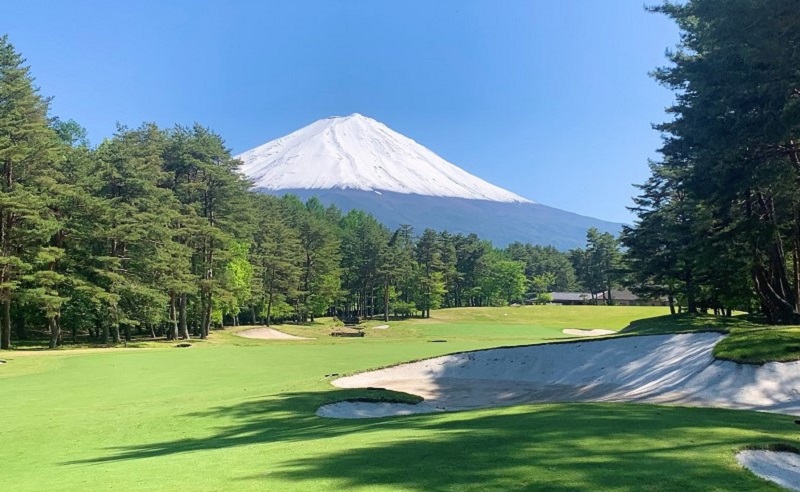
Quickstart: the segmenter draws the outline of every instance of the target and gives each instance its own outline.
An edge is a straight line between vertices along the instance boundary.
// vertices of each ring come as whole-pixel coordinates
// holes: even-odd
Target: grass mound
[[[729,335],[715,346],[714,353],[716,358],[740,363],[759,364],[770,362],[784,362],[800,360],[800,327],[773,326],[764,324],[759,318],[743,315],[728,317],[685,314],[669,315],[637,320],[621,331],[625,334],[650,335],[672,333],[683,333],[705,331],[715,331]]]

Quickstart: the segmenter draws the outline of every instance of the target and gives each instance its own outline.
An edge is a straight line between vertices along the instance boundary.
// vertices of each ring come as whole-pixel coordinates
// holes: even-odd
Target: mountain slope
[[[622,225],[576,214],[537,203],[512,203],[383,192],[379,195],[374,192],[332,189],[320,190],[291,189],[265,192],[279,195],[294,194],[305,200],[315,196],[326,205],[334,204],[346,212],[352,209],[364,210],[372,214],[381,222],[393,229],[403,224],[411,224],[418,234],[426,228],[464,234],[474,233],[502,247],[516,241],[545,245],[551,245],[563,250],[585,246],[587,229],[591,227],[616,235],[620,232]]]
[[[356,114],[345,117],[334,117],[320,120],[290,134],[245,152],[237,157],[243,161],[242,171],[253,180],[256,187],[265,190],[300,189],[351,189],[367,191],[388,191],[402,193],[508,202],[529,203],[529,200],[487,182],[448,162],[418,143],[390,129],[378,121]]]
[[[334,204],[346,212],[352,209],[365,210],[391,228],[410,223],[418,232],[428,228],[466,234],[474,233],[501,246],[516,241],[555,246],[562,249],[584,246],[587,228],[595,227],[604,232],[618,233],[622,225],[587,217],[539,204],[489,183],[446,161],[425,147],[370,118],[356,114],[349,116],[324,119],[237,156],[243,163],[241,170],[263,192],[280,195],[291,193],[305,199],[316,196],[326,205]]]

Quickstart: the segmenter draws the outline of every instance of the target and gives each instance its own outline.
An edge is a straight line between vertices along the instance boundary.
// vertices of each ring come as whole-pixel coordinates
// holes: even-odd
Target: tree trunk
[[[121,338],[119,325],[118,323],[114,323],[111,327],[112,335],[114,344],[118,344],[121,343]]]
[[[796,310],[800,311],[800,237],[796,236],[793,242],[792,259],[792,277],[793,291],[796,304]]]
[[[48,317],[48,322],[50,334],[49,348],[52,349],[56,348],[58,346],[60,337],[60,327],[57,321],[55,316]]]
[[[388,322],[389,318],[389,283],[388,278],[384,284],[384,305],[383,314],[384,314],[383,318],[384,322]]]
[[[187,297],[188,297],[186,293],[182,293],[179,298],[179,334],[180,338],[186,340],[190,338],[189,333],[187,321]]]
[[[798,301],[793,284],[789,280],[785,251],[776,218],[774,201],[772,197],[759,191],[756,195],[761,214],[759,219],[767,223],[772,230],[769,245],[766,251],[766,262],[762,261],[763,257],[759,253],[758,243],[754,243],[754,256],[753,277],[756,289],[761,299],[763,308],[768,319],[771,323],[780,324],[797,324],[800,320],[800,313],[798,313]]]
[[[0,327],[0,349],[4,349],[6,350],[11,349],[11,306],[10,293],[7,292],[3,301],[3,307],[2,324]]]
[[[273,286],[274,282],[271,278],[268,291],[268,301],[266,311],[266,325],[268,328],[271,324],[271,310],[273,299]]]
[[[370,298],[369,318],[373,320],[375,313],[375,290],[374,286],[370,286],[370,295],[369,300]]]
[[[696,301],[696,294],[692,270],[688,270],[685,274],[685,283],[687,303],[687,312],[693,314],[698,314],[698,309]]]
[[[208,337],[210,329],[212,313],[212,293],[208,291],[207,296],[206,303],[203,315],[203,324],[201,328],[201,338],[205,339]]]
[[[170,293],[169,316],[169,329],[167,333],[167,339],[172,340],[176,340],[179,335],[179,331],[176,301],[176,294],[171,291]]]
[[[200,294],[200,322],[197,331],[196,335],[199,335],[202,340],[206,338],[205,332],[205,328],[207,319],[207,314],[208,312],[206,308],[207,298],[204,287]]]

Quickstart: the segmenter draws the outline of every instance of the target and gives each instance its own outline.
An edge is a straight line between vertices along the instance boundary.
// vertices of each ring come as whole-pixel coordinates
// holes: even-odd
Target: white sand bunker
[[[380,325],[373,327],[373,329],[388,329],[389,327],[389,325]]]
[[[608,335],[616,334],[617,332],[612,330],[598,329],[586,330],[588,329],[563,329],[562,333],[573,336],[590,337]]]
[[[314,338],[303,337],[291,335],[268,327],[264,327],[262,328],[257,328],[246,330],[236,333],[236,335],[247,338],[256,339],[283,340],[310,340]]]
[[[315,414],[321,417],[334,418],[354,419],[369,418],[375,418],[437,412],[442,410],[423,403],[415,404],[384,402],[343,401],[321,406]]]
[[[737,453],[737,461],[756,475],[760,477],[773,482],[789,490],[800,491],[800,454],[789,452],[780,452],[761,450],[746,450]]]
[[[638,402],[747,409],[800,415],[800,362],[766,364],[762,366],[744,365],[713,359],[712,348],[723,336],[715,333],[645,336],[496,349],[455,354],[354,375],[333,381],[334,386],[345,388],[378,387],[417,395],[425,398],[425,406],[415,405],[421,410],[430,407],[445,410],[471,409],[534,402],[569,402],[590,401],[613,402]]]

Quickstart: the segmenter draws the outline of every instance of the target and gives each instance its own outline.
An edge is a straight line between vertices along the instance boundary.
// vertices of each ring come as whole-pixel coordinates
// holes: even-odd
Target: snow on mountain
[[[290,134],[247,151],[236,157],[243,162],[241,171],[253,181],[256,188],[273,191],[304,189],[308,190],[343,189],[410,194],[440,197],[450,197],[512,203],[534,203],[529,200],[485,181],[443,159],[430,150],[373,119],[357,114],[344,117],[333,117],[319,120]]]

